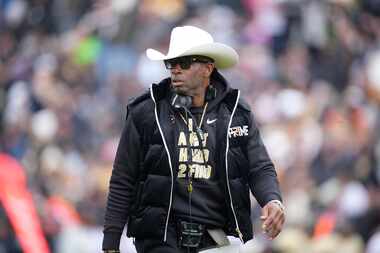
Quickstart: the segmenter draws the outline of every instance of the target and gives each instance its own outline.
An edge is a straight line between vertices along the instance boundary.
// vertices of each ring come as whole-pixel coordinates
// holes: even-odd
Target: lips
[[[172,81],[173,86],[178,86],[182,84],[184,82],[182,80],[174,79]]]

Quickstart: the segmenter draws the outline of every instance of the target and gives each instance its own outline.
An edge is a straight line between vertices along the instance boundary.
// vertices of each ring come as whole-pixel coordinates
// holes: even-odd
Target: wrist
[[[116,250],[116,253],[118,253],[120,244],[120,240],[122,233],[120,232],[110,232],[106,231],[108,232],[104,232],[104,236],[102,244],[102,248],[104,252],[109,253],[106,251],[110,251],[110,253],[112,253],[113,252],[109,250]]]
[[[273,203],[279,206],[282,212],[286,211],[285,210],[285,208],[283,204],[280,200],[272,200],[270,201],[269,202],[269,203]]]

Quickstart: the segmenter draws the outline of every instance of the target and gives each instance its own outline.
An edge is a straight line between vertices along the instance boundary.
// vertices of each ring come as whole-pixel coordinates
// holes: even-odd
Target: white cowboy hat
[[[154,49],[148,48],[145,53],[150,60],[164,60],[191,55],[198,55],[207,56],[215,60],[215,66],[219,69],[223,69],[233,67],[238,61],[239,57],[236,51],[232,48],[224,44],[215,42],[209,33],[199,28],[192,26],[185,26],[181,27],[175,27],[171,33],[169,49],[166,55]]]

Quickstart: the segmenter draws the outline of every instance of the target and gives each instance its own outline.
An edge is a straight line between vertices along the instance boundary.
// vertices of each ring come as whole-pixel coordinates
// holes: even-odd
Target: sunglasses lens
[[[189,69],[191,65],[191,58],[187,57],[182,59],[181,60],[179,63],[181,68],[184,69]]]
[[[189,57],[180,57],[182,58],[178,58],[167,60],[164,61],[165,65],[167,69],[171,69],[175,68],[177,64],[182,68],[180,69],[189,69],[191,65],[191,58]]]

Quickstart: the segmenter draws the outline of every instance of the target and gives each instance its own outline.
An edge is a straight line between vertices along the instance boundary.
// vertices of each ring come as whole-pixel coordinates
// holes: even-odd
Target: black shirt
[[[176,137],[177,143],[176,156],[178,159],[178,175],[175,182],[175,189],[173,205],[174,215],[178,218],[200,223],[213,227],[224,227],[226,220],[226,212],[225,199],[220,177],[220,173],[216,167],[215,161],[216,135],[215,127],[216,123],[214,119],[210,118],[211,114],[205,114],[202,124],[200,127],[201,131],[197,134],[196,129],[201,120],[204,108],[191,108],[191,112],[193,119],[188,113],[187,115],[182,111],[177,113],[176,117],[177,127]],[[203,141],[199,143],[198,139],[202,133]],[[189,191],[189,187],[190,181],[192,186],[191,194]],[[190,208],[190,201],[191,203],[191,211]]]

